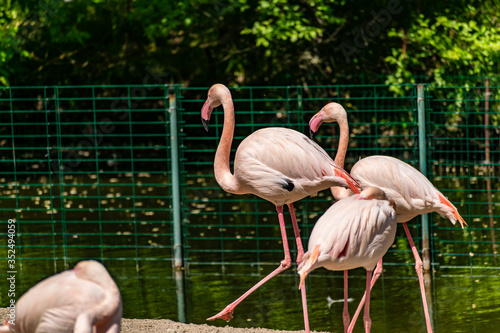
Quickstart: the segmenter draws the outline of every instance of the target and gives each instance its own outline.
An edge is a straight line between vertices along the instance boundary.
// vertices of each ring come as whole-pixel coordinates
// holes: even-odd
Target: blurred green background
[[[451,75],[491,76],[499,73],[500,53],[499,18],[500,6],[498,0],[482,1],[457,0],[443,1],[420,0],[416,1],[388,0],[379,1],[277,0],[193,0],[185,1],[163,0],[138,1],[128,0],[91,0],[87,1],[57,0],[4,0],[0,5],[0,83],[11,86],[28,85],[153,83],[181,83],[187,86],[209,86],[215,82],[222,82],[228,85],[298,85],[357,83],[398,83],[435,82],[441,85],[454,80]],[[148,70],[164,74],[144,82],[144,75]]]

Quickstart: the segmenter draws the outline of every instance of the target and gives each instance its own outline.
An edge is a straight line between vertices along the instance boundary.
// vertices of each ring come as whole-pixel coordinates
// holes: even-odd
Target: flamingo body
[[[376,187],[382,189],[388,198],[396,203],[397,211],[397,219],[399,223],[404,223],[419,215],[427,213],[434,212],[446,217],[454,224],[458,220],[462,227],[466,224],[465,220],[461,217],[456,208],[423,174],[410,165],[398,159],[388,156],[374,155],[359,160],[351,170],[351,175],[359,184],[361,188]],[[340,129],[340,141],[335,161],[339,167],[343,167],[349,139],[349,129],[346,110],[339,103],[329,103],[310,119],[310,126],[311,134],[316,133],[323,122],[329,123],[338,122]],[[348,189],[340,188],[332,188],[332,193],[337,200],[353,194]]]
[[[300,288],[307,274],[318,267],[323,267],[330,270],[344,270],[344,312],[343,312],[345,332],[352,332],[353,327],[349,327],[349,315],[347,311],[347,270],[362,267],[367,270],[366,297],[364,321],[365,321],[365,331],[370,333],[371,321],[369,314],[369,302],[373,269],[390,247],[394,240],[397,227],[396,213],[393,202],[387,199],[383,191],[374,187],[364,189],[361,193],[339,200],[326,211],[316,223],[311,233],[308,246],[308,251],[304,255],[304,260],[298,268],[298,273],[300,277]]]
[[[329,208],[317,221],[310,235],[308,246],[308,251],[304,255],[304,262],[298,269],[299,274],[307,266],[306,262],[311,259],[312,251],[318,246],[319,253],[316,260],[308,270],[312,270],[319,267],[323,267],[330,270],[348,270],[363,267],[367,270],[373,270],[377,263],[389,249],[394,240],[397,227],[396,213],[390,201],[382,197],[374,198],[366,198],[369,192],[366,188],[361,193],[338,201]]]
[[[256,131],[243,140],[236,151],[234,165],[234,176],[241,189],[236,194],[251,193],[273,203],[278,206],[295,202],[307,196],[314,196],[320,191],[333,186],[349,186],[346,180],[337,175],[344,174],[343,169],[339,168],[327,153],[316,143],[299,132],[284,128],[265,128]]]
[[[397,222],[402,223],[416,261],[415,267],[419,280],[426,323],[428,333],[432,333],[432,326],[425,296],[425,287],[423,279],[422,262],[407,226],[406,222],[419,215],[434,212],[446,217],[454,224],[458,220],[463,228],[467,224],[453,204],[421,173],[410,165],[395,158],[387,156],[372,156],[361,159],[352,167],[351,174],[363,189],[372,186],[377,187],[384,191],[387,197],[395,203],[396,207]],[[312,117],[309,123],[312,136],[317,131],[323,122],[338,122],[340,129],[339,147],[334,161],[343,168],[349,139],[349,129],[346,110],[339,103],[330,103]],[[338,200],[352,195],[351,191],[343,188],[331,187],[332,195]],[[373,285],[382,271],[381,261],[371,284]],[[350,330],[355,323],[357,315],[365,299],[363,299],[349,327]]]
[[[44,332],[61,333],[68,333],[72,332],[81,333],[118,333],[120,329],[120,324],[122,312],[122,303],[118,288],[107,271],[102,264],[92,260],[79,262],[73,270],[68,270],[52,276],[40,282],[28,290],[16,303],[16,318],[15,325],[10,325],[10,332],[23,333],[40,333]]]
[[[243,140],[236,151],[234,163],[234,174],[230,169],[230,152],[233,139],[235,123],[235,115],[233,102],[229,89],[221,84],[215,84],[209,89],[208,96],[201,110],[201,117],[204,128],[208,131],[210,118],[214,108],[222,105],[224,112],[224,124],[220,141],[214,158],[214,174],[217,182],[226,192],[237,194],[251,193],[275,204],[277,210],[285,257],[278,268],[272,272],[223,310],[207,320],[221,319],[228,320],[232,318],[235,307],[244,299],[268,280],[292,266],[283,213],[283,205],[288,204],[297,245],[297,263],[302,262],[303,250],[299,229],[294,212],[293,203],[307,196],[315,196],[317,192],[332,186],[347,186],[355,193],[359,193],[359,186],[350,175],[337,165],[321,147],[301,133],[290,129],[282,128],[267,128],[256,131]],[[309,332],[305,287],[302,291],[302,300],[306,332]]]
[[[380,188],[386,193],[387,197],[395,202],[397,209],[397,219],[399,223],[407,222],[419,215],[434,212],[446,217],[454,224],[459,220],[461,224],[466,222],[458,215],[456,207],[451,204],[437,188],[421,173],[409,164],[392,157],[375,155],[364,158],[358,161],[351,170],[351,174],[358,182],[362,188],[375,186]]]

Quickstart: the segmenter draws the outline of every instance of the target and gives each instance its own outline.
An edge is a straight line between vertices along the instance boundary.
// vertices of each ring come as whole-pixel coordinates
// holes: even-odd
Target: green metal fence
[[[188,263],[190,274],[206,274],[206,270],[220,271],[220,266],[224,266],[224,274],[241,273],[241,265],[245,265],[248,274],[258,274],[263,264],[275,265],[277,259],[283,252],[280,233],[276,221],[275,206],[252,195],[239,196],[228,194],[221,190],[213,176],[213,160],[222,128],[223,117],[221,108],[212,114],[210,133],[206,134],[200,123],[200,107],[206,97],[207,88],[183,89],[182,109],[183,149],[186,159],[183,163],[186,174],[184,202],[191,207],[185,228],[189,235],[186,239]],[[337,101],[348,108],[352,137],[346,162],[347,170],[361,157],[376,154],[390,155],[418,165],[418,128],[416,86],[403,86],[404,95],[397,97],[384,85],[376,86],[342,86],[294,87],[273,87],[241,88],[232,90],[236,113],[236,125],[233,152],[245,137],[259,128],[273,126],[283,126],[307,133],[308,119],[330,101]],[[317,218],[333,203],[330,192],[324,191],[318,197],[305,199],[295,204],[299,221],[304,235],[308,235]],[[331,154],[337,148],[338,126],[324,126],[316,139]]]
[[[0,89],[0,194],[1,234],[0,275],[7,271],[8,219],[16,219],[16,263],[22,291],[43,277],[73,266],[80,259],[93,258],[103,261],[121,279],[122,286],[133,284],[144,292],[159,282],[176,297],[179,310],[171,316],[182,320],[184,294],[183,276],[232,275],[260,275],[266,266],[275,266],[282,257],[282,247],[274,206],[252,195],[237,196],[223,192],[213,178],[213,160],[222,128],[223,116],[220,108],[213,114],[210,132],[206,134],[200,121],[200,111],[209,89],[172,85],[129,85],[121,86],[10,87]],[[420,101],[416,84],[398,86],[399,95],[386,85],[243,87],[231,89],[236,109],[236,124],[233,153],[243,138],[261,127],[284,126],[306,133],[309,118],[331,100],[341,103],[348,112],[351,136],[345,166],[348,171],[359,158],[377,154],[394,156],[419,168],[423,155],[429,178],[457,207],[470,226],[464,231],[432,213],[428,231],[433,268],[465,268],[472,270],[499,269],[497,250],[500,227],[496,223],[500,214],[499,194],[500,137],[499,124],[500,98],[497,87],[423,87]],[[316,220],[334,200],[327,190],[316,197],[304,199],[295,205],[305,243]],[[387,265],[412,265],[411,253],[403,231],[399,229],[395,243],[385,258]],[[323,125],[316,140],[333,156],[338,143],[338,126]],[[409,225],[418,245],[423,237],[420,217]],[[419,102],[423,102],[425,137],[419,136]],[[6,305],[5,292],[0,285],[0,302]],[[154,318],[155,310],[150,309],[148,315]],[[139,283],[145,277],[153,280]]]

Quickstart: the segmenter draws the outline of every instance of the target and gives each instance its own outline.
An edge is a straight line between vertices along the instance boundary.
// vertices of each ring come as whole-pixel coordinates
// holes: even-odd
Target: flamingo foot
[[[230,305],[229,304],[226,308],[217,314],[209,318],[207,318],[207,321],[212,321],[216,319],[222,319],[228,322],[233,318],[234,307],[233,307]]]
[[[214,316],[207,318],[207,321],[212,321],[216,319],[222,319],[228,322],[233,318],[233,313],[236,306],[249,295],[263,284],[276,275],[287,269],[291,267],[292,260],[289,255],[286,255],[284,260],[281,261],[280,266],[245,293],[232,303],[226,306],[226,308]]]

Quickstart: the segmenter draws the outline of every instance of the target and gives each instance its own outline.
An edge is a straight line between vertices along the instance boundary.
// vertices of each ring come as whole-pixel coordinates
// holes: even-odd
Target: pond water
[[[284,330],[303,330],[303,321],[298,280],[294,267],[271,280],[241,303],[235,310],[234,317],[228,324],[224,321],[206,322],[207,318],[217,313],[276,267],[270,264],[262,264],[258,269],[262,274],[255,274],[256,265],[227,265],[227,270],[210,266],[187,269],[184,289],[185,305],[185,321],[191,323],[207,323],[214,326],[261,327]],[[435,332],[497,332],[500,324],[500,270],[492,268],[437,268],[426,276],[428,288],[428,299]],[[179,320],[178,295],[173,277],[164,271],[171,270],[170,261],[148,260],[139,262],[139,269],[120,261],[107,261],[106,265],[120,288],[124,304],[124,318],[158,318]],[[371,314],[373,332],[425,332],[425,323],[417,277],[411,264],[389,264],[384,264],[384,272],[372,291]],[[311,273],[306,280],[310,323],[311,329],[338,333],[343,330],[342,320],[343,272],[331,272],[321,268]],[[363,294],[365,286],[365,270],[357,269],[349,273],[349,309],[352,316]],[[18,274],[18,289],[19,294],[43,277],[36,269],[41,265],[32,265]],[[0,299],[2,308],[8,305],[6,284],[2,284]],[[363,332],[362,319],[358,321],[354,332]],[[276,266],[281,258],[277,255]]]
[[[224,321],[206,322],[207,318],[217,313],[264,276],[252,275],[204,275],[201,271],[188,276],[186,287],[187,322],[219,326],[250,327],[261,327],[285,330],[303,330],[302,308],[298,288],[298,278],[293,268],[267,283],[241,303],[235,310],[233,319],[228,323]],[[428,299],[435,332],[496,332],[500,324],[500,274],[498,270],[474,271],[463,269],[442,269],[426,276],[428,284]],[[384,272],[372,291],[371,314],[373,332],[425,332],[425,322],[418,282],[411,265],[385,265]],[[342,272],[330,272],[319,268],[308,276],[307,283],[308,304],[311,329],[332,332],[342,332],[343,280]],[[172,284],[164,278],[150,279],[144,277],[132,282],[120,282],[125,305],[124,312],[125,317],[164,318],[175,319],[177,312],[175,295],[166,286]],[[349,309],[352,316],[363,294],[365,286],[365,270],[359,269],[351,272],[349,280]],[[355,332],[364,332],[361,318],[356,326]],[[263,268],[264,273],[270,272],[274,267],[268,266]]]
[[[166,180],[143,175],[143,183],[133,188],[116,184],[101,177],[99,186],[84,177],[75,178],[66,186],[65,203],[73,202],[65,212],[64,230],[60,221],[63,210],[48,210],[40,205],[63,207],[59,196],[50,193],[46,185],[18,187],[20,204],[10,193],[4,193],[3,207],[15,210],[17,205],[24,208],[18,214],[18,268],[16,297],[45,277],[72,266],[78,261],[87,258],[102,260],[119,286],[124,302],[124,318],[162,318],[216,326],[261,327],[284,330],[303,330],[302,308],[295,266],[267,283],[237,306],[232,321],[206,322],[206,318],[214,315],[277,267],[283,256],[274,206],[251,197],[244,200],[203,192],[217,199],[206,201],[189,196],[192,210],[198,209],[200,213],[191,215],[186,226],[190,239],[183,291],[178,290],[172,267],[172,228],[165,199]],[[434,270],[427,277],[429,305],[435,332],[496,332],[500,326],[500,270],[493,254],[491,233],[497,229],[489,229],[483,203],[488,201],[479,191],[472,204],[461,204],[460,211],[470,215],[470,226],[463,230],[438,217],[433,223],[441,226],[433,230]],[[425,323],[419,287],[410,250],[402,228],[398,227],[396,242],[385,260],[384,272],[372,291],[371,314],[373,332],[425,332]],[[317,269],[306,280],[311,330],[342,332],[343,273]],[[318,205],[328,205],[331,200],[321,194],[308,208],[306,199],[296,205],[304,241],[321,210]],[[364,269],[356,269],[349,274],[349,309],[352,316],[364,292],[366,275]],[[0,285],[0,307],[9,305],[7,282]],[[410,227],[418,245],[418,224],[416,219]],[[0,262],[0,278],[6,278],[6,259]],[[364,332],[361,317],[354,332]],[[2,251],[7,250],[5,238],[0,241]],[[131,223],[134,213],[139,223]],[[441,181],[440,188],[451,188]],[[495,210],[500,209],[494,197]],[[184,307],[179,304],[178,299],[183,299]],[[1,223],[12,217],[4,216]],[[254,215],[244,212],[260,212]],[[69,246],[65,253],[64,244]]]

